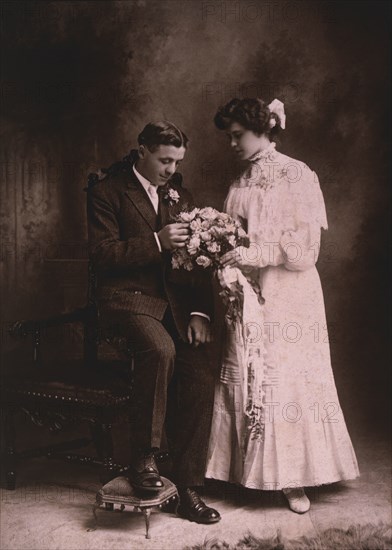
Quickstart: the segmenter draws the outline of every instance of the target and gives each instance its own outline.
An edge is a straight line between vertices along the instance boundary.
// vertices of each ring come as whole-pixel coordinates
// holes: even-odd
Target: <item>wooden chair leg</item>
[[[95,422],[94,422],[90,424],[90,430],[92,439],[98,458],[102,459],[104,458],[104,454],[102,440],[103,440],[102,433],[102,424]]]
[[[8,408],[4,408],[2,411],[2,428],[4,440],[4,449],[3,460],[1,460],[2,466],[1,478],[3,487],[9,490],[15,490],[16,486],[16,466],[15,443],[15,436],[14,415],[13,411]]]
[[[112,425],[105,423],[94,423],[91,427],[92,436],[95,447],[99,458],[102,459],[104,468],[100,478],[102,483],[106,483],[112,479],[114,474],[113,453]]]

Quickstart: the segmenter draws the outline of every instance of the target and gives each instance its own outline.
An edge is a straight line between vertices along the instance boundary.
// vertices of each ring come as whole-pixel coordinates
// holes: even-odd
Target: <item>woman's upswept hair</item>
[[[214,118],[214,122],[217,128],[221,130],[227,129],[231,123],[236,122],[259,136],[264,133],[268,135],[271,140],[277,135],[280,129],[280,117],[274,113],[271,113],[266,102],[259,98],[247,98],[241,99],[235,98],[219,109]],[[271,119],[275,119],[276,123],[271,129],[270,123]]]
[[[184,132],[183,132],[173,123],[165,120],[163,121],[151,122],[146,125],[138,137],[138,141],[139,145],[145,145],[153,153],[159,145],[172,145],[176,147],[187,147],[188,139]]]

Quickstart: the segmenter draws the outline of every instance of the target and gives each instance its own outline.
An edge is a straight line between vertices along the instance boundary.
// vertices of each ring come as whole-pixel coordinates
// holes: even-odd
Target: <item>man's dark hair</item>
[[[185,147],[186,149],[189,140],[185,134],[174,124],[168,121],[160,121],[156,122],[151,122],[146,125],[138,137],[138,141],[139,145],[145,145],[153,153],[159,145],[172,145],[176,147]]]
[[[159,145],[173,145],[176,147],[187,147],[188,139],[186,135],[175,125],[168,121],[159,121],[157,122],[151,122],[146,125],[138,137],[138,141],[139,145],[145,145],[153,153]],[[101,172],[106,176],[116,175],[130,170],[132,166],[138,158],[138,151],[133,149],[130,153],[121,160],[114,163],[107,168],[102,168]],[[85,190],[92,188],[101,178],[95,173],[89,174],[88,186]]]

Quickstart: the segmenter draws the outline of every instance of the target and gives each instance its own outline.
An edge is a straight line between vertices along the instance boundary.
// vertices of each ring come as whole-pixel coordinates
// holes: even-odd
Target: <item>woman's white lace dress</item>
[[[315,264],[319,253],[321,228],[328,229],[323,197],[316,174],[307,166],[276,151],[272,142],[268,149],[256,155],[244,175],[231,185],[225,204],[225,211],[243,221],[251,242],[248,254],[255,267],[242,271],[258,281],[265,302],[257,312],[254,306],[249,326],[253,335],[255,364],[262,364],[259,387],[245,383],[254,380],[254,372],[243,376],[249,365],[245,364],[239,351],[240,344],[235,330],[228,331],[220,381],[217,385],[206,477],[239,483],[250,488],[272,490],[293,486],[314,486],[355,478],[359,475],[357,462],[339,402],[332,371],[322,288]],[[258,429],[246,413],[249,390],[254,392],[252,406],[258,415]]]

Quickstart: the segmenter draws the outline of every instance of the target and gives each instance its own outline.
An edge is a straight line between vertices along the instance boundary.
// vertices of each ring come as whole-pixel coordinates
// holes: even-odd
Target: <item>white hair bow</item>
[[[268,106],[270,112],[275,114],[279,117],[280,121],[280,125],[282,129],[285,129],[285,125],[286,117],[284,109],[284,103],[279,100],[275,98]],[[274,123],[273,126],[275,125]]]

